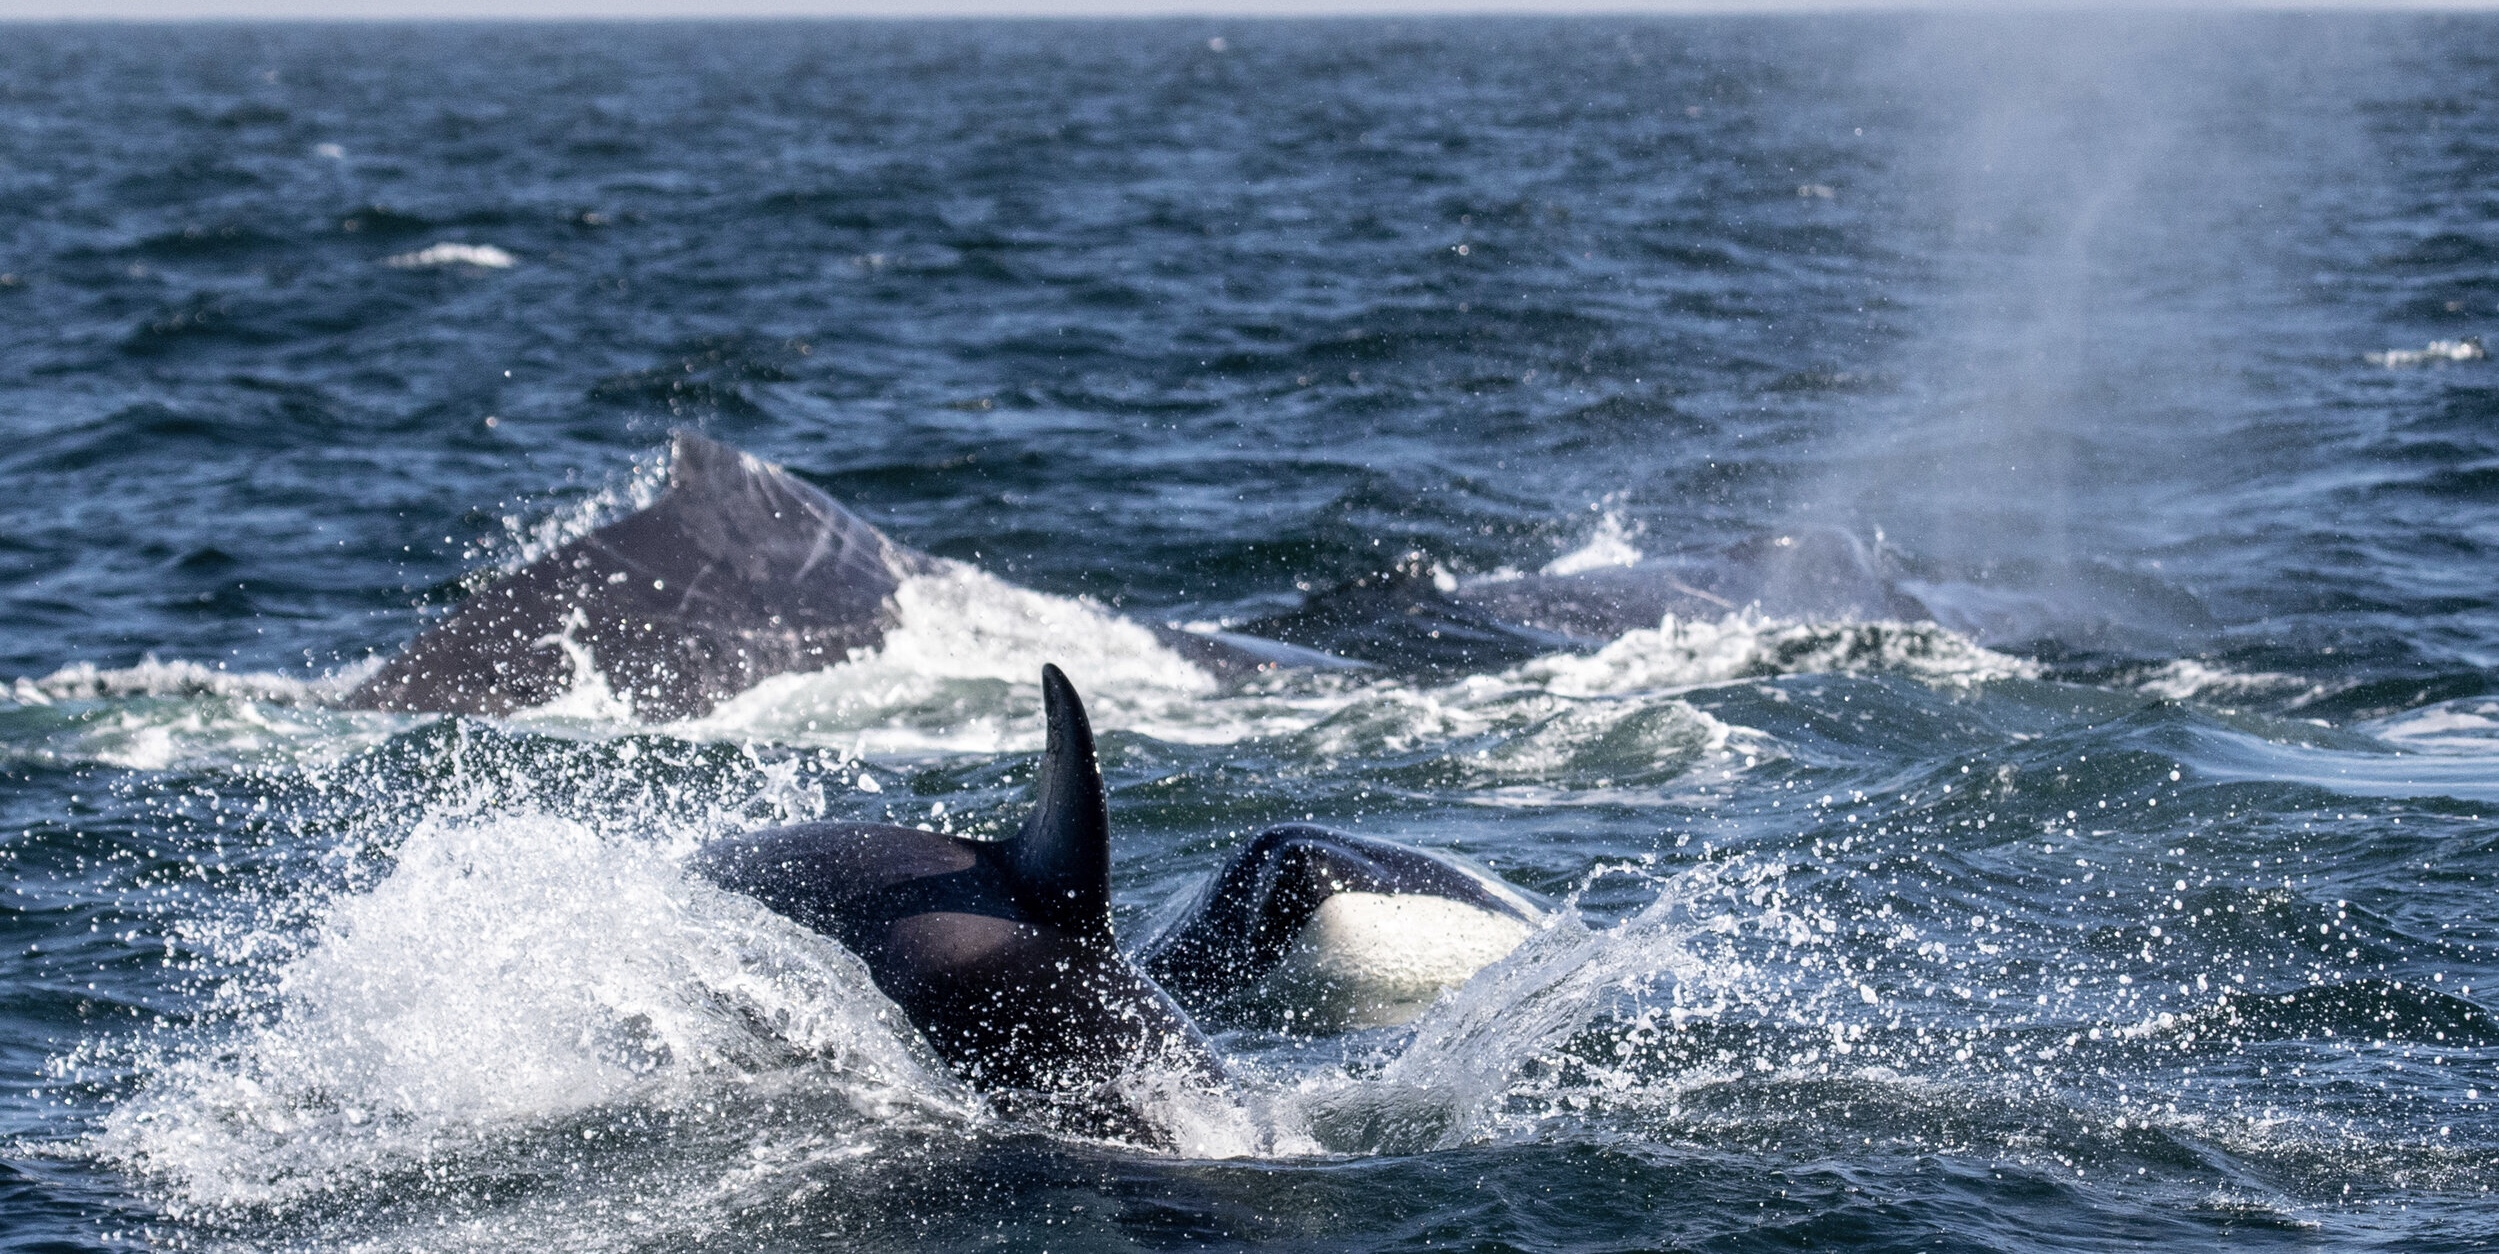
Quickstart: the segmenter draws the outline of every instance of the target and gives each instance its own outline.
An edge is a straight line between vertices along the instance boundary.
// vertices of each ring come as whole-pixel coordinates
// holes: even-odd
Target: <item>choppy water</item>
[[[0,929],[0,1248],[508,1249],[865,1248],[2075,1249],[2187,1244],[2464,1250],[2498,1239],[2499,367],[2454,348],[2499,323],[2499,24],[2487,18],[2306,16],[2228,20],[1946,19],[341,28],[10,28],[0,48],[0,630]],[[876,1016],[873,990],[839,950],[680,870],[705,836],[815,814],[1006,830],[1020,815],[1044,659],[1067,666],[1105,726],[1121,925],[1131,937],[1259,824],[1304,817],[1473,855],[1572,910],[1406,1031],[1222,1039],[1245,1081],[1239,1109],[1177,1109],[1179,1155],[1064,1139],[989,1114]],[[486,574],[650,497],[667,428],[684,424],[788,463],[907,542],[988,570],[915,582],[881,654],[768,685],[695,724],[640,727],[589,701],[502,723],[343,713],[323,701]],[[1469,677],[1292,679],[1226,692],[1112,616],[1241,621],[1414,553],[1456,575],[1704,549],[1809,521],[1879,540],[1966,629],[1729,617]]]

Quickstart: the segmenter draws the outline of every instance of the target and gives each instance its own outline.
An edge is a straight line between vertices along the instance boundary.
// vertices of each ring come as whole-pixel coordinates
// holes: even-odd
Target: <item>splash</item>
[[[1601,568],[1636,565],[1645,556],[1634,543],[1639,529],[1626,523],[1620,510],[1620,494],[1612,494],[1589,508],[1600,513],[1599,522],[1590,538],[1578,548],[1555,559],[1540,569],[1544,575],[1568,575]]]
[[[635,722],[632,704],[614,692],[603,672],[598,669],[592,649],[576,638],[576,633],[589,625],[584,611],[577,605],[569,613],[561,630],[533,642],[533,647],[554,647],[563,653],[570,668],[570,680],[564,692],[543,705],[525,712],[520,721],[542,724],[622,725]]]
[[[2402,1057],[2478,1048],[2499,1036],[2499,1023],[2464,998],[2378,981],[2325,981],[2287,992],[2157,970],[2155,959],[2121,955],[2043,972],[2003,959],[2008,931],[2071,927],[2055,917],[1948,917],[1859,896],[1870,884],[1836,870],[1841,849],[1817,840],[1812,861],[1716,855],[1668,874],[1649,861],[1598,867],[1546,929],[1431,1007],[1403,1048],[1361,1065],[1309,1074],[1292,1087],[1291,1111],[1333,1152],[1398,1154],[1567,1138],[1589,1126],[1658,1143],[1776,1151],[1785,1145],[1864,1144],[1913,1155],[1972,1153],[2075,1175],[2130,1174],[2186,1142],[2218,1143],[2289,1170],[2474,1188],[2471,1149],[2376,1125],[2355,1136],[2313,1117],[2286,1121],[2268,1100],[2249,1106],[2232,1073],[2301,1056],[2330,1072],[2332,1055],[2411,1045]],[[1655,895],[1609,926],[1580,904],[1612,878],[1652,886]]]
[[[1745,937],[1815,935],[1774,889],[1785,867],[1730,859],[1660,876],[1649,862],[1602,866],[1591,872],[1583,891],[1603,878],[1628,876],[1656,890],[1648,904],[1611,926],[1592,923],[1579,909],[1577,894],[1528,941],[1438,1000],[1416,1023],[1410,1040],[1371,1076],[1322,1075],[1301,1085],[1302,1114],[1317,1137],[1339,1151],[1411,1153],[1534,1135],[1558,1115],[1584,1108],[1590,1094],[1618,1097],[1637,1088],[1654,1098],[1691,1085],[1715,1083],[1748,1070],[1749,1058],[1728,1066],[1723,1058],[1661,1076],[1649,1057],[1691,1026],[1768,1005],[1796,1013],[1832,996],[1854,996],[1851,985],[1797,980],[1793,971],[1739,952]],[[1588,1058],[1581,1040],[1602,1024],[1609,1043],[1597,1059]]]
[[[900,1020],[852,955],[752,903],[682,876],[676,849],[614,838],[568,819],[525,814],[473,821],[426,819],[406,839],[387,878],[320,911],[300,949],[266,975],[226,985],[215,1016],[231,1027],[205,1041],[165,1044],[142,1062],[148,1084],[108,1114],[93,1146],[104,1159],[158,1181],[179,1209],[279,1208],[533,1138],[595,1139],[597,1123],[628,1113],[700,1116],[759,1088],[796,1085],[835,1095],[852,1131],[908,1121],[969,1119],[970,1103],[894,1023]],[[245,949],[268,945],[268,934],[245,933]]]
[[[665,450],[636,459],[630,472],[621,479],[531,521],[519,512],[498,516],[498,532],[482,537],[464,556],[471,561],[490,558],[492,563],[470,578],[475,579],[484,573],[503,574],[515,571],[606,524],[650,507],[665,493],[668,461]]]

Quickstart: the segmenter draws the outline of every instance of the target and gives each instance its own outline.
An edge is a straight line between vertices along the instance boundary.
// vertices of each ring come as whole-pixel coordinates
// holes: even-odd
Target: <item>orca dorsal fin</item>
[[[1042,683],[1047,729],[1046,747],[1036,783],[1034,807],[1019,832],[1005,844],[1002,859],[1016,903],[1040,922],[1107,943],[1110,939],[1109,840],[1105,795],[1088,719],[1073,686],[1055,665],[1044,665]]]

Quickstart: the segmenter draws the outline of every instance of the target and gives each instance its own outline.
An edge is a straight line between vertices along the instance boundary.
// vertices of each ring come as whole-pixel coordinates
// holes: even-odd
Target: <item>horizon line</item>
[[[1212,4],[1182,0],[1079,0],[1074,4],[1050,4],[1028,0],[938,0],[913,4],[882,0],[732,0],[726,4],[701,4],[691,0],[382,0],[343,11],[336,0],[0,0],[0,24],[124,25],[472,23],[476,24],[814,21],[1111,20],[1237,21],[1522,16],[1554,17],[1904,15],[1951,14],[2120,16],[2281,13],[2483,13],[2499,11],[2499,0],[2059,0],[2023,0],[2010,4],[1981,0],[1372,0],[1350,4],[1328,0],[1242,0]]]

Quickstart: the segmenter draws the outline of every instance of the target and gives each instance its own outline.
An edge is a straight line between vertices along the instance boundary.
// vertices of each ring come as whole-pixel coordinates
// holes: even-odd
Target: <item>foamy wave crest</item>
[[[2171,700],[2275,695],[2305,688],[2309,699],[2322,694],[2322,690],[2297,676],[2270,672],[2240,673],[2192,659],[2178,659],[2165,664],[2137,681],[2138,689]]]
[[[1465,765],[1485,785],[1533,782],[1594,789],[1663,782],[1679,776],[1729,747],[1730,741],[1747,734],[1680,700],[1621,702],[1567,701],[1540,694],[1510,703],[1509,713],[1527,720],[1518,732],[1480,751]]]
[[[2489,355],[2478,336],[2454,340],[2433,340],[2421,349],[2395,349],[2366,353],[2363,358],[2371,364],[2391,368],[2404,368],[2428,364],[2439,364],[2483,360]]]
[[[2363,725],[2362,729],[2391,744],[2416,752],[2455,756],[2499,756],[2499,699],[2477,696],[2433,704]]]
[[[1307,727],[1295,732],[1307,754],[1322,759],[1403,754],[1434,745],[1483,735],[1497,730],[1496,715],[1472,707],[1462,686],[1430,691],[1385,684],[1348,694]]]
[[[151,655],[134,667],[106,669],[85,662],[62,668],[40,678],[18,678],[7,693],[17,704],[40,706],[62,701],[146,697],[226,697],[287,706],[314,704],[335,698],[353,686],[354,679],[336,676],[308,680],[264,672],[232,672],[184,660],[164,662]]]
[[[1894,673],[1929,682],[1966,683],[2036,675],[2035,663],[1989,650],[1938,624],[1886,622],[1817,624],[1768,619],[1748,610],[1713,621],[1667,618],[1658,628],[1632,631],[1591,655],[1550,655],[1516,666],[1504,678],[1559,694],[1588,696],[1697,686],[1743,679],[1807,673]]]
[[[1250,698],[1216,702],[1217,681],[1159,643],[1150,630],[1084,599],[1059,597],[1016,587],[966,564],[947,562],[936,572],[907,578],[896,592],[898,621],[881,646],[821,672],[775,676],[678,730],[700,738],[749,738],[834,744],[863,754],[992,753],[1033,750],[1044,740],[1038,679],[1043,663],[1056,663],[1079,685],[1096,728],[1124,728],[1179,742],[1220,743],[1298,722],[1290,706]]]
[[[388,877],[371,890],[331,901],[299,951],[264,982],[230,985],[220,999],[231,1035],[169,1047],[143,1063],[145,1086],[107,1114],[93,1144],[100,1157],[160,1182],[178,1208],[277,1207],[329,1192],[361,1188],[451,1156],[492,1151],[517,1136],[596,1140],[599,1120],[627,1111],[675,1113],[698,1121],[736,1095],[795,1083],[834,1100],[829,1131],[974,1118],[974,1104],[923,1053],[855,957],[748,900],[688,880],[671,850],[604,837],[576,821],[518,814],[483,821],[425,821],[406,840]]]
[[[0,756],[52,762],[91,762],[131,770],[162,770],[265,761],[273,756],[293,760],[333,760],[386,736],[389,719],[333,709],[326,704],[353,687],[370,666],[312,679],[262,672],[232,672],[185,661],[164,662],[151,657],[136,667],[106,669],[87,664],[65,667],[39,679],[21,678],[0,692],[0,711],[7,711],[7,734],[0,738]]]
[[[515,265],[517,259],[508,251],[493,245],[480,245],[455,242],[440,242],[419,250],[386,258],[383,263],[391,268],[409,269],[463,266],[487,269],[508,269]]]
[[[1405,757],[1398,771],[1472,785],[1483,803],[1510,806],[1584,800],[1586,792],[1663,784],[1735,749],[1748,753],[1764,752],[1763,738],[1748,729],[1732,726],[1678,698],[1651,693],[1622,697],[1572,697],[1510,683],[1499,677],[1478,677],[1428,691],[1384,686],[1343,696],[1343,705],[1295,736],[1301,754],[1323,760],[1357,757]]]

